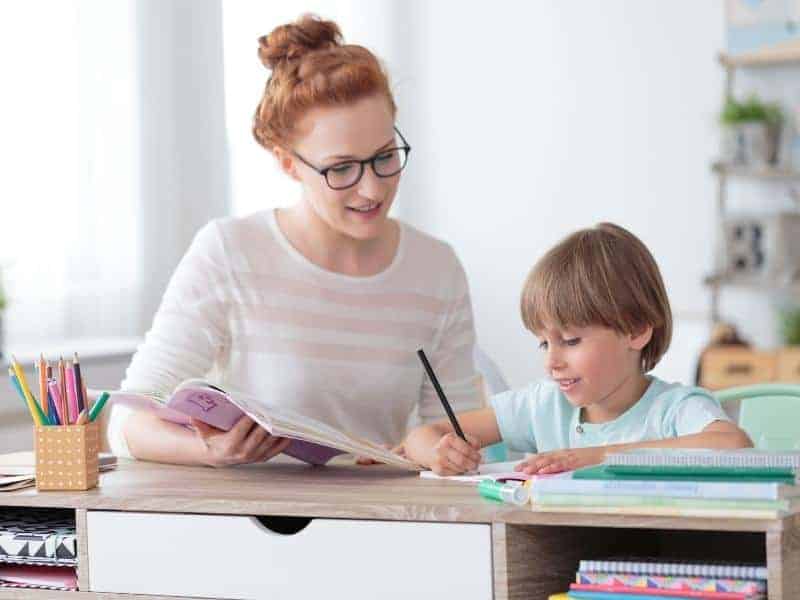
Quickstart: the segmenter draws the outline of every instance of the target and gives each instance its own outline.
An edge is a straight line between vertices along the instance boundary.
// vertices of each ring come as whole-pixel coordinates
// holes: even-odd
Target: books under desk
[[[77,544],[75,514],[73,510],[45,508],[0,508],[0,587],[47,589],[52,590],[77,590]]]

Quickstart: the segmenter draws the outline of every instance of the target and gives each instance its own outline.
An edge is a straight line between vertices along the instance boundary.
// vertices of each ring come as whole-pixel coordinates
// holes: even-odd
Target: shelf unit
[[[734,56],[721,52],[718,57],[719,63],[726,70],[724,97],[730,96],[733,92],[735,76],[737,69],[767,68],[800,65],[800,41],[794,41],[777,47]],[[727,164],[722,162],[714,162],[711,166],[712,171],[717,177],[717,222],[722,223],[726,214],[729,178],[742,178],[759,181],[782,181],[791,182],[800,181],[800,170],[786,167],[756,166]],[[734,277],[718,273],[711,273],[703,281],[711,289],[711,310],[712,322],[720,322],[719,300],[722,287],[732,285],[751,287],[764,287],[764,282],[752,277]]]

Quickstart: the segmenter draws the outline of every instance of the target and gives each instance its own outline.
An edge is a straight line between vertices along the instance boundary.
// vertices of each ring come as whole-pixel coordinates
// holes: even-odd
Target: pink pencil
[[[65,419],[66,415],[63,414],[63,405],[59,386],[56,380],[51,378],[48,383],[48,389],[53,400],[59,420],[62,425],[66,425],[68,423]]]
[[[66,374],[67,401],[68,409],[68,420],[66,424],[73,424],[78,417],[79,414],[75,382],[75,375],[74,370],[70,367],[66,367]]]

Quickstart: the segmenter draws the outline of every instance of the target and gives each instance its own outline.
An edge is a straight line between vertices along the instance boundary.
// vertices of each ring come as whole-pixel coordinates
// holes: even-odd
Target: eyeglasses
[[[325,177],[327,185],[333,190],[341,190],[349,188],[357,184],[363,176],[366,163],[370,164],[375,175],[382,178],[392,177],[402,171],[406,165],[411,148],[399,130],[394,126],[394,131],[398,134],[404,145],[383,150],[372,157],[364,160],[351,160],[338,163],[322,169],[316,167],[292,149],[292,154],[306,165],[321,175]]]

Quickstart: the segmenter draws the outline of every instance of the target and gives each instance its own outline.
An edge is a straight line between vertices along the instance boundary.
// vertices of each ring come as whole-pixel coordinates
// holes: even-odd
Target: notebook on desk
[[[479,465],[477,472],[453,476],[444,476],[438,475],[431,470],[421,472],[419,477],[427,479],[437,479],[462,482],[478,482],[489,479],[502,482],[505,481],[526,481],[533,478],[534,476],[519,472],[514,471],[515,466],[521,461],[511,461],[507,462],[486,463]]]

